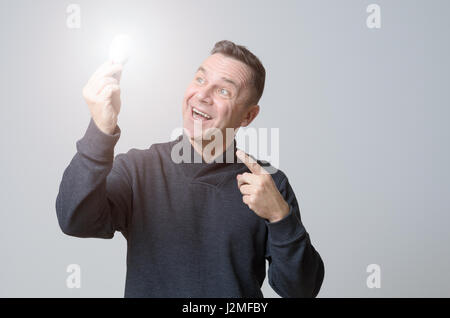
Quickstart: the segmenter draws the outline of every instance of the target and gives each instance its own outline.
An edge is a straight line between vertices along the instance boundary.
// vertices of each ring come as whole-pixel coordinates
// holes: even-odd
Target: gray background
[[[241,1],[76,1],[81,7],[81,29],[67,29],[66,22],[68,1],[0,1],[1,60],[0,83],[2,100],[0,119],[1,174],[0,193],[2,228],[0,232],[0,297],[122,297],[124,293],[126,241],[119,233],[113,240],[79,239],[65,236],[58,227],[54,205],[62,174],[75,152],[75,142],[82,137],[89,121],[89,112],[80,92],[91,74],[107,58],[109,44],[115,34],[125,32],[133,36],[136,50],[123,74],[122,87],[123,107],[119,121],[123,134],[116,148],[116,154],[132,148],[148,148],[152,143],[168,141],[172,130],[181,125],[181,101],[187,84],[216,41],[228,39],[247,46],[263,61],[268,73],[265,93],[261,102],[261,112],[252,127],[280,127],[280,168],[287,174],[299,200],[303,220],[326,265],[326,275],[319,297],[450,297],[449,171],[449,59],[450,1]],[[73,262],[82,267],[82,289],[66,288],[66,266]],[[368,29],[366,8],[371,2],[381,5],[382,29]],[[373,263],[381,265],[381,289],[369,289],[366,285],[366,266]],[[266,283],[263,290],[265,297],[277,296]]]

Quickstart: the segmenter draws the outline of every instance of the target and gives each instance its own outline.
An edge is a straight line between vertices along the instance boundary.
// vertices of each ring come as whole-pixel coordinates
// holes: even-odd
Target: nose
[[[196,96],[197,100],[203,104],[208,105],[212,105],[212,100],[213,102],[212,95],[212,87],[210,86],[200,87],[196,94]]]

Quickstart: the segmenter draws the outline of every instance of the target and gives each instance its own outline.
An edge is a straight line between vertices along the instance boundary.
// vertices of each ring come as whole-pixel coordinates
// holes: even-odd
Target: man
[[[286,176],[279,170],[273,174],[265,173],[260,161],[255,161],[236,148],[235,140],[224,144],[225,151],[206,154],[201,151],[210,141],[205,136],[210,129],[222,131],[226,135],[226,129],[248,126],[259,113],[258,103],[264,88],[265,70],[258,58],[245,48],[227,40],[216,43],[210,56],[202,63],[186,91],[182,106],[184,133],[174,141],[156,144],[145,150],[133,149],[114,158],[114,147],[121,133],[117,120],[121,105],[119,82],[113,75],[121,72],[121,66],[107,62],[96,71],[82,91],[92,116],[84,137],[77,142],[77,152],[64,173],[56,202],[58,220],[63,233],[79,237],[113,238],[115,231],[120,231],[127,240],[127,271],[125,297],[262,297],[261,286],[265,277],[265,259],[269,261],[269,284],[282,297],[315,297],[318,293],[324,277],[324,266],[321,258],[311,244],[309,236],[301,221],[298,203]],[[190,160],[176,164],[172,157],[176,145],[188,146]],[[212,159],[224,158],[231,152],[234,163]],[[200,122],[202,129],[199,135],[195,133],[195,127]],[[195,163],[194,156],[200,156],[199,162]]]

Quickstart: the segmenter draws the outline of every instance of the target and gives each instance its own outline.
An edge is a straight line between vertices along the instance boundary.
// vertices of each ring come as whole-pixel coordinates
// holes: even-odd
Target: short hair
[[[252,75],[251,82],[254,88],[254,92],[251,97],[249,101],[249,105],[256,104],[258,103],[264,91],[266,71],[260,60],[251,52],[244,46],[238,45],[230,41],[226,40],[221,41],[217,42],[211,52],[211,55],[218,53],[222,54],[240,61],[247,65],[252,71]]]

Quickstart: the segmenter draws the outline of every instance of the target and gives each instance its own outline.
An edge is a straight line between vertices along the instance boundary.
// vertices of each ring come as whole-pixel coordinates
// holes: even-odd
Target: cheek
[[[231,104],[226,102],[221,101],[216,103],[218,111],[219,114],[222,121],[227,122],[233,121],[233,117],[234,117],[233,113],[233,109]]]
[[[184,100],[187,101],[193,96],[196,94],[196,87],[192,84],[188,86],[185,92],[184,96]]]
[[[188,107],[188,103],[190,99],[194,96],[196,91],[195,90],[195,86],[194,88],[191,84],[186,90],[184,94],[183,101],[183,106],[182,104],[183,111],[186,111]]]

